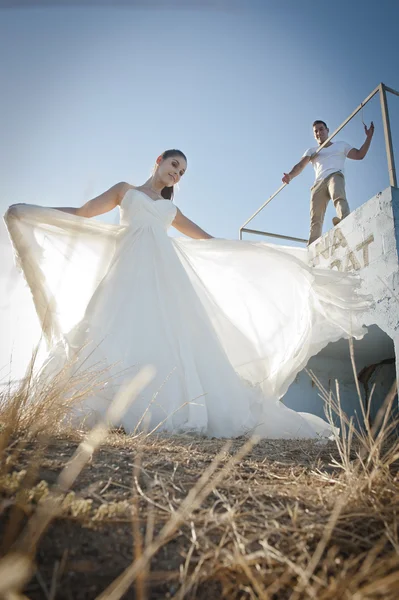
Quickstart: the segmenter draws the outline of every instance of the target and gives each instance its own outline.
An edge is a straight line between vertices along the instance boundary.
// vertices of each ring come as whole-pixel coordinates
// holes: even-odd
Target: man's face
[[[329,134],[329,130],[325,125],[321,123],[317,123],[317,124],[313,126],[314,136],[318,143],[318,145],[322,145],[327,139]]]

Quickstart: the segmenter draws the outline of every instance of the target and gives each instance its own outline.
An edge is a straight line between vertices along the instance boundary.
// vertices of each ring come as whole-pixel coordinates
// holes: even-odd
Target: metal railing
[[[381,110],[386,149],[390,186],[397,187],[397,178],[395,165],[391,131],[387,98],[387,92],[399,96],[399,92],[389,87],[381,82],[369,95],[351,114],[316,151],[313,156],[315,156],[338,134],[357,113],[361,111],[366,104],[378,93],[380,97]],[[287,240],[308,243],[307,239],[300,238],[252,229],[245,227],[288,185],[284,182],[262,205],[239,229],[239,240],[244,232],[249,233]]]

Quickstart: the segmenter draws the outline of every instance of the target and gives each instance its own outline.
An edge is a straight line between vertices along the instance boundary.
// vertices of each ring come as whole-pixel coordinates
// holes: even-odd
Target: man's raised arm
[[[366,133],[366,139],[360,149],[352,148],[347,155],[348,158],[355,160],[362,160],[366,155],[369,149],[370,145],[374,132],[374,125],[372,121],[369,128],[364,124],[365,135]]]

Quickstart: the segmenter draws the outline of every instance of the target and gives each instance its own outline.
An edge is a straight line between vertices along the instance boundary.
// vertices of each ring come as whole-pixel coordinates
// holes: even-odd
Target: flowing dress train
[[[122,199],[120,225],[109,225],[53,209],[29,205],[13,205],[7,212],[5,218],[17,261],[30,288],[37,313],[50,348],[46,366],[48,372],[58,370],[78,351],[87,366],[96,364],[107,367],[107,385],[97,394],[85,399],[79,409],[81,415],[95,417],[104,414],[119,387],[147,363],[156,367],[155,379],[129,408],[121,423],[127,431],[134,431],[146,411],[146,426],[170,432],[192,430],[212,436],[231,437],[253,431],[266,438],[308,438],[331,434],[328,424],[317,417],[289,409],[280,400],[299,371],[303,369],[309,359],[330,342],[345,337],[363,337],[362,316],[369,302],[357,294],[357,278],[333,271],[308,267],[301,252],[261,243],[217,239],[197,240],[172,238],[166,233],[176,214],[176,206],[169,200],[153,200],[140,190],[130,189]]]

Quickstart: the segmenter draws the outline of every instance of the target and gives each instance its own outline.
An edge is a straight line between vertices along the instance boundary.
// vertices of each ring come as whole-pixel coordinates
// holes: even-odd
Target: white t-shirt
[[[344,173],[344,162],[349,152],[353,147],[344,141],[332,142],[330,146],[323,148],[315,158],[310,161],[313,165],[315,172],[315,183],[323,180],[331,174],[339,171]],[[308,149],[302,156],[311,156],[318,150],[317,146]]]

